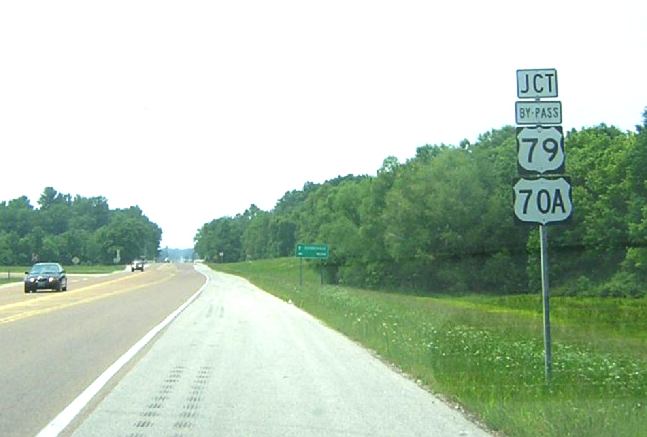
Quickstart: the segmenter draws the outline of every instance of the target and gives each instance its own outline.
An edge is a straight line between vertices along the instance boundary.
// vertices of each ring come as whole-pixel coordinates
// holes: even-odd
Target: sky
[[[414,156],[417,148],[426,144],[457,144],[465,138],[473,142],[483,133],[515,123],[516,69],[556,68],[565,130],[605,124],[633,132],[647,106],[647,2],[643,1],[412,1],[298,0],[176,1],[154,0],[68,1],[7,0],[0,2],[0,154],[3,165],[0,174],[0,202],[27,195],[35,206],[45,186],[73,196],[105,196],[113,209],[136,205],[163,230],[161,247],[191,248],[198,228],[216,218],[240,214],[252,204],[269,211],[287,191],[301,189],[306,182],[323,182],[341,175],[375,174],[386,157],[395,156],[402,162]]]

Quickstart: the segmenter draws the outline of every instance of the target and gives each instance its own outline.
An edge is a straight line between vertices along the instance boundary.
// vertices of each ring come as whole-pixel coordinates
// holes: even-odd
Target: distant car
[[[144,266],[145,262],[142,260],[133,260],[131,264],[131,272],[133,272],[136,270],[144,271]]]
[[[33,265],[29,272],[25,272],[24,287],[25,294],[38,291],[40,289],[47,289],[59,291],[67,291],[67,281],[66,272],[60,264],[56,263],[38,263]]]

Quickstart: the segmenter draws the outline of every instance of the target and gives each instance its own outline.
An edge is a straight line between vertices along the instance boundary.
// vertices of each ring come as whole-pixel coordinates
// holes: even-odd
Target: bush
[[[641,297],[645,295],[644,285],[640,281],[635,274],[627,272],[619,272],[613,276],[610,280],[601,286],[600,295],[604,297]]]
[[[482,285],[485,290],[503,294],[511,294],[526,291],[526,275],[523,267],[525,261],[521,263],[515,259],[506,251],[502,251],[490,257],[485,261],[482,272]]]
[[[578,277],[573,288],[573,293],[565,293],[568,295],[576,295],[591,296],[597,294],[596,288],[592,281],[586,276],[583,275]]]

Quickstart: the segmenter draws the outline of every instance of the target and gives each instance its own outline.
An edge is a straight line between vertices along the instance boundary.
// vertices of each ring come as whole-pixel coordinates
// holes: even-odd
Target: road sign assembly
[[[535,99],[515,101],[515,124],[528,127],[517,127],[516,134],[518,171],[521,176],[513,185],[514,207],[514,216],[518,222],[539,224],[541,259],[541,275],[543,302],[545,361],[545,379],[549,385],[552,378],[552,352],[550,326],[549,291],[548,239],[546,225],[562,223],[572,217],[573,207],[570,179],[565,176],[545,176],[549,175],[563,175],[565,168],[565,157],[563,133],[561,125],[562,121],[562,107],[560,101],[542,101],[541,98],[553,98],[558,96],[557,73],[556,69],[527,69],[517,71],[517,98],[522,99]]]

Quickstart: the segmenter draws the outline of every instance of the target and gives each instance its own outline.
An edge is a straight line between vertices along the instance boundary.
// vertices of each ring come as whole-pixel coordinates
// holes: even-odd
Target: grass
[[[243,276],[262,288],[308,311],[333,328],[358,341],[447,399],[458,403],[478,417],[491,429],[512,436],[629,436],[644,435],[647,425],[647,299],[625,299],[560,297],[551,299],[553,329],[553,380],[549,387],[545,382],[541,299],[535,295],[496,297],[491,296],[433,297],[415,296],[326,285],[320,287],[318,273],[310,269],[304,270],[304,285],[299,287],[299,261],[292,259],[273,260],[211,266],[219,270]]]

